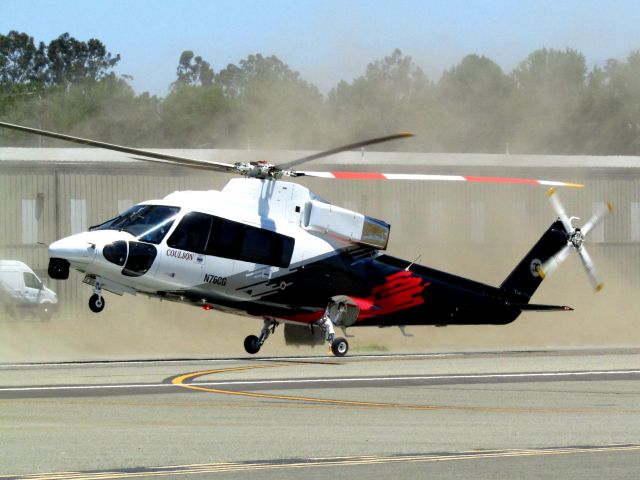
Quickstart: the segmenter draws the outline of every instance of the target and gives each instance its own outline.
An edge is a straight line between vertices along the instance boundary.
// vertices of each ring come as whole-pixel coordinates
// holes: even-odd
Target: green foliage
[[[214,83],[227,101],[229,106],[226,136],[223,143],[234,148],[267,148],[285,145],[303,147],[309,144],[309,139],[317,133],[312,125],[317,124],[317,115],[322,105],[323,99],[317,88],[302,80],[300,76],[275,56],[267,57],[258,54],[252,55],[240,61],[238,65],[230,64],[215,76]],[[301,121],[308,127],[300,130]]]
[[[495,62],[483,56],[469,55],[463,59],[461,63],[444,72],[438,86],[441,102],[440,109],[439,136],[445,150],[465,152],[490,152],[503,151],[508,140],[512,118],[507,100],[513,95],[514,86],[512,81]]]
[[[5,94],[20,93],[39,87],[43,80],[46,67],[46,52],[43,42],[36,48],[33,38],[24,33],[20,33],[16,31],[11,31],[6,35],[0,35],[0,91]]]
[[[249,56],[241,61],[239,66],[229,65],[216,76],[216,83],[221,89],[225,97],[233,101],[235,121],[235,130],[231,132],[234,144],[239,147],[275,148],[285,145],[296,148],[303,148],[314,143],[313,139],[317,137],[323,98],[316,87],[301,79],[299,73],[292,70],[275,56],[265,57],[258,54]]]
[[[177,79],[172,85],[173,89],[188,85],[197,85],[208,86],[212,84],[214,77],[214,73],[209,63],[205,61],[199,56],[194,56],[193,51],[183,51],[180,57],[177,69]]]
[[[46,85],[65,85],[90,80],[96,81],[112,75],[111,71],[120,60],[120,55],[113,56],[107,51],[105,46],[97,39],[91,39],[87,42],[79,41],[72,37],[67,32],[50,42],[46,50],[47,63],[45,81]]]
[[[444,72],[437,82],[430,80],[412,58],[395,49],[390,55],[370,63],[361,77],[338,83],[326,96],[276,56],[251,55],[216,72],[210,63],[188,50],[181,53],[170,92],[165,98],[133,92],[126,77],[119,77],[113,72],[121,56],[111,54],[99,40],[80,41],[65,33],[48,43],[36,43],[28,34],[12,31],[0,36],[0,119],[112,142],[142,147],[271,148],[316,149],[406,129],[418,134],[412,141],[380,145],[375,148],[426,151],[564,154],[609,154],[640,155],[640,51],[632,51],[625,60],[609,60],[605,66],[588,69],[583,55],[574,50],[539,49],[531,53],[509,74],[489,58],[470,54]],[[0,129],[0,145],[34,145],[57,146],[62,144]]]
[[[542,49],[534,52],[527,57],[512,74],[516,89],[513,101],[515,112],[514,118],[515,126],[511,139],[511,146],[514,151],[534,151],[540,153],[550,153],[565,154],[574,153],[575,146],[571,139],[576,137],[576,122],[581,98],[585,91],[587,70],[584,56],[573,50],[569,49],[562,51],[550,49]]]
[[[348,132],[350,138],[362,138],[402,130],[412,130],[419,134],[424,133],[433,117],[432,99],[434,87],[422,70],[413,63],[411,57],[403,55],[401,51],[396,49],[391,55],[368,65],[365,75],[357,78],[350,84],[342,81],[328,94],[327,105],[330,121],[337,129],[332,135],[338,138]],[[393,143],[381,148],[394,148]]]
[[[609,60],[604,70],[605,94],[600,104],[601,110],[592,117],[592,124],[602,123],[604,130],[598,135],[599,141],[597,145],[599,153],[631,155],[638,155],[640,151],[640,51],[633,51],[628,57],[626,63],[615,60]]]
[[[175,87],[162,103],[161,108],[161,128],[163,140],[160,145],[168,147],[204,147],[208,148],[219,147],[222,136],[229,131],[228,121],[230,110],[230,103],[223,95],[221,89],[217,86],[213,85],[202,87],[191,85],[180,85]]]

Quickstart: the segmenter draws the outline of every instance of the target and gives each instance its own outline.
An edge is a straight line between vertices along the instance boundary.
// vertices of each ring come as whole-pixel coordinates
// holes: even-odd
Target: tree
[[[197,85],[208,86],[213,84],[214,74],[213,70],[208,62],[203,60],[201,56],[194,56],[193,51],[183,51],[180,57],[177,69],[177,80],[172,84],[173,88],[177,88],[183,85]]]
[[[468,55],[459,64],[444,72],[438,84],[439,96],[442,102],[440,110],[442,116],[440,124],[439,135],[445,149],[449,151],[468,152],[504,152],[510,123],[507,105],[513,90],[512,82],[496,63],[484,56]]]
[[[617,60],[609,60],[604,70],[605,81],[601,101],[596,104],[599,108],[591,118],[592,124],[596,126],[597,134],[600,139],[599,153],[631,155],[640,155],[640,51],[636,50],[630,53],[626,62]]]
[[[6,93],[13,91],[38,88],[43,79],[43,75],[46,65],[45,45],[41,42],[36,48],[33,38],[26,34],[11,30],[7,35],[0,35],[0,89]]]
[[[264,57],[260,53],[239,61],[239,66],[231,64],[217,74],[215,82],[222,90],[225,96],[233,101],[234,109],[236,115],[233,121],[235,126],[233,134],[239,147],[281,148],[288,147],[308,148],[316,143],[319,136],[320,120],[323,98],[315,86],[303,80],[299,74],[275,56]]]
[[[294,71],[277,57],[273,56],[265,57],[260,54],[251,55],[239,62],[240,66],[230,64],[216,75],[216,83],[222,86],[228,96],[236,97],[241,94],[250,86],[251,82],[259,82],[264,84],[277,82],[281,82],[289,84],[299,82],[307,83],[301,80],[299,73]]]
[[[182,85],[174,89],[164,100],[161,107],[161,129],[163,138],[162,142],[163,146],[174,147],[189,147],[193,148],[202,147],[219,147],[223,145],[229,132],[228,123],[232,115],[229,106],[229,101],[224,96],[220,88],[214,85],[205,87],[192,85]]]
[[[396,48],[391,55],[369,64],[364,75],[355,79],[350,83],[342,81],[329,93],[327,102],[329,122],[337,127],[332,136],[344,139],[344,132],[348,132],[348,138],[365,138],[373,135],[401,130],[411,130],[419,134],[418,141],[423,145],[433,145],[433,124],[435,120],[433,109],[433,86],[421,69],[414,64],[410,56],[405,56]],[[392,144],[376,147],[382,149],[398,147]]]
[[[36,47],[32,38],[26,34],[13,31],[5,36],[0,36],[0,86],[5,93],[0,95],[0,115],[4,119],[52,130],[62,131],[118,143],[139,144],[142,137],[150,135],[143,129],[155,123],[151,110],[144,113],[145,121],[129,121],[138,115],[140,105],[153,103],[139,100],[124,77],[119,78],[112,72],[120,57],[113,57],[99,40],[91,39],[87,42],[77,40],[66,33],[51,41],[47,46],[43,43]],[[55,141],[32,138],[16,133],[5,134],[3,141],[25,145],[42,144],[55,145]]]
[[[50,42],[46,49],[47,63],[45,81],[48,86],[57,85],[67,85],[87,81],[97,81],[113,74],[113,69],[120,60],[119,54],[114,57],[107,51],[105,46],[98,39],[91,39],[87,42],[79,41],[72,37],[67,32]]]
[[[516,90],[513,98],[514,118],[515,123],[510,142],[513,151],[530,153],[555,154],[577,153],[581,146],[576,144],[575,139],[581,136],[579,130],[580,126],[579,111],[580,101],[585,89],[587,69],[584,56],[576,51],[569,49],[563,51],[551,49],[542,49],[533,52],[524,60],[512,74]]]

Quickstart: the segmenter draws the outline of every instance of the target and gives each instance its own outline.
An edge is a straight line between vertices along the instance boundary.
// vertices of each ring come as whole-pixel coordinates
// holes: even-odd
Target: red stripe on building
[[[382,173],[372,172],[331,172],[336,179],[352,179],[375,180],[385,180],[386,178]]]

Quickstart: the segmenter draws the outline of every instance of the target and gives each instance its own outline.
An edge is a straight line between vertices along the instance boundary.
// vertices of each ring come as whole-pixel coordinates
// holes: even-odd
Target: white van
[[[45,286],[29,266],[22,262],[14,260],[0,260],[0,302],[9,316],[33,315],[44,320],[49,320],[58,304],[58,299],[56,293]]]

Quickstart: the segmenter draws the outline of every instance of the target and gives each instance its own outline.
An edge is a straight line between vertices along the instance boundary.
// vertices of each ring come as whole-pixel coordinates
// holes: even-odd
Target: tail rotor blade
[[[584,236],[588,235],[591,230],[598,226],[607,214],[613,210],[613,206],[611,202],[607,202],[606,206],[594,214],[591,218],[581,229]]]
[[[578,253],[589,278],[596,293],[600,291],[604,286],[602,281],[592,260],[585,247],[581,245],[578,249]]]
[[[563,225],[567,233],[573,233],[574,229],[570,222],[565,210],[559,199],[556,194],[556,188],[553,187],[548,190],[547,194],[554,209],[559,218]]]
[[[568,256],[571,250],[571,244],[567,244],[560,250],[554,255],[547,260],[537,269],[538,273],[542,279],[554,272],[560,265]]]

